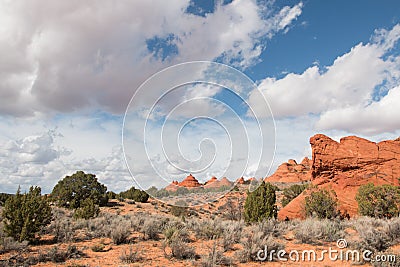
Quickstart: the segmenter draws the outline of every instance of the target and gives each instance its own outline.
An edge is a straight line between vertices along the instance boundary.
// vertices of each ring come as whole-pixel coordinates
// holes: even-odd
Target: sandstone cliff
[[[299,165],[295,160],[291,159],[286,163],[281,164],[277,169],[274,174],[265,179],[265,181],[270,182],[292,183],[296,183],[306,181],[311,181],[310,168],[311,161],[306,157],[302,161]]]
[[[357,204],[355,197],[359,187],[364,184],[371,182],[376,185],[387,184],[392,184],[399,185],[400,171],[400,138],[394,140],[384,141],[376,143],[355,136],[345,137],[338,142],[322,134],[318,134],[310,138],[310,142],[312,149],[312,161],[310,172],[312,184],[322,188],[331,188],[336,192],[339,202],[339,209],[343,212],[347,212],[352,216],[357,215]],[[289,218],[303,218],[302,210],[305,196],[304,193],[300,195],[279,212],[278,218],[282,219]]]

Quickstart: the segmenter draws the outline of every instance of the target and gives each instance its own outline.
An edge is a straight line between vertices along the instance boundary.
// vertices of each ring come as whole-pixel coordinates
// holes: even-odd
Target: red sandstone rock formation
[[[292,159],[287,162],[280,165],[274,174],[266,178],[265,181],[270,182],[294,183],[312,180],[309,172],[310,168],[310,161],[306,156],[299,165],[295,160]]]
[[[220,182],[220,186],[228,186],[228,187],[232,186],[233,183],[230,181],[225,177],[224,177],[218,182]]]
[[[334,190],[337,195],[339,203],[339,209],[343,212],[347,212],[352,216],[357,215],[357,204],[355,197],[360,186],[370,182],[376,185],[387,184],[399,185],[400,169],[400,138],[394,140],[384,141],[377,143],[372,142],[365,139],[353,136],[342,138],[339,143],[322,134],[318,134],[310,138],[310,143],[312,147],[312,164],[310,172],[313,184],[321,188],[329,188]],[[306,193],[303,193],[278,212],[278,219],[293,218],[303,218],[302,210]]]
[[[178,186],[187,187],[189,188],[200,187],[201,185],[195,177],[194,178],[191,174],[185,178],[182,182],[178,183]]]
[[[204,183],[206,184],[203,185],[208,185],[214,182],[218,181],[218,180],[214,175],[211,179]]]
[[[212,179],[207,182],[206,183],[204,186],[206,188],[218,188],[224,186],[230,187],[234,184],[230,181],[225,177],[224,177],[220,180],[216,179],[218,178],[213,177]]]
[[[173,182],[166,187],[164,188],[168,191],[176,191],[178,188],[178,183],[179,185],[178,181],[171,181]]]
[[[238,184],[245,184],[246,181],[245,181],[243,177],[241,177],[235,182]]]

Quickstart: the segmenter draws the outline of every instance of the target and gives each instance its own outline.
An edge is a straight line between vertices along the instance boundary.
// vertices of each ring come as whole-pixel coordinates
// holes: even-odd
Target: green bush
[[[13,195],[5,193],[0,193],[0,206],[4,206],[4,205],[8,198],[9,198]]]
[[[387,185],[375,186],[371,183],[369,183],[360,187],[356,196],[356,199],[358,203],[358,211],[360,215],[368,216],[378,218],[390,218],[399,215],[400,201],[400,188],[392,185]]]
[[[276,196],[276,192],[275,194],[277,188],[269,183],[263,182],[257,189],[252,192],[248,192],[244,207],[244,218],[247,223],[253,222],[257,222],[261,221],[265,218],[277,218]]]
[[[283,190],[283,194],[282,205],[284,207],[290,202],[304,191],[308,186],[308,184],[304,184],[298,185],[296,184],[289,187],[290,188],[286,188]]]
[[[107,198],[110,199],[116,199],[117,198],[117,194],[116,193],[112,191],[108,191],[107,194]]]
[[[31,241],[35,241],[35,234],[39,232],[46,225],[50,224],[52,217],[51,207],[50,206],[46,199],[41,196],[41,187],[30,187],[29,192],[27,193],[21,194],[19,188],[14,196],[10,197],[6,202],[2,213],[4,226],[4,230],[8,236],[12,237],[17,241],[21,242],[24,240]]]
[[[310,195],[305,198],[305,212],[307,217],[317,217],[321,219],[324,218],[330,219],[338,216],[339,214],[337,207],[337,198],[335,192],[332,190],[322,189],[312,191]]]
[[[146,192],[136,188],[132,186],[131,188],[126,191],[121,192],[119,195],[121,198],[134,200],[135,202],[139,202],[146,203],[148,200],[149,196]]]
[[[58,182],[54,188],[51,194],[52,198],[57,201],[59,206],[66,207],[71,209],[75,209],[80,208],[82,203],[85,199],[89,198],[97,205],[103,206],[107,204],[108,200],[106,192],[107,192],[106,186],[98,182],[97,177],[93,174],[87,174],[82,171],[78,171],[71,176],[67,176]]]
[[[76,209],[74,214],[74,218],[78,218],[87,219],[95,217],[99,214],[100,210],[98,205],[95,204],[91,198],[87,198],[81,203],[81,207]]]

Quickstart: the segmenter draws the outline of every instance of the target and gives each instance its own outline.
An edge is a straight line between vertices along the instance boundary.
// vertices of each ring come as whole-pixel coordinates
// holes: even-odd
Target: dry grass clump
[[[188,231],[187,231],[186,227],[176,223],[172,222],[165,226],[164,233],[165,238],[163,242],[164,255],[167,257],[173,257],[177,259],[195,259],[197,255],[196,255],[194,247],[191,246],[187,243],[190,242],[189,235]],[[170,250],[170,256],[167,252],[167,246]]]
[[[340,221],[326,219],[308,218],[298,224],[295,230],[295,236],[301,243],[312,244],[321,244],[321,241],[326,241],[331,242],[336,241],[344,236],[344,230],[343,226]]]
[[[123,264],[130,264],[138,262],[139,262],[144,258],[141,256],[141,252],[138,248],[138,247],[133,248],[133,246],[130,246],[128,252],[127,250],[123,250],[119,258]]]
[[[274,219],[266,219],[256,224],[260,231],[261,231],[266,235],[271,235],[275,237],[279,237],[283,235],[287,230],[289,227],[289,223],[287,222],[279,222],[278,220]]]
[[[218,238],[222,235],[223,231],[222,223],[220,219],[216,218],[217,219],[205,219],[201,220],[195,219],[190,220],[188,224],[188,228],[193,231],[198,238],[203,239],[209,240],[213,239]]]
[[[379,219],[367,217],[362,217],[351,221],[351,225],[356,229],[360,237],[361,242],[353,245],[361,249],[366,249],[370,250],[374,252],[381,252],[387,250],[391,246],[398,243],[400,240],[400,218],[394,218],[389,220],[385,219]]]
[[[130,228],[131,223],[127,220],[120,217],[116,217],[111,223],[109,226],[110,227],[109,236],[112,239],[113,243],[117,245],[122,244],[127,242],[129,237],[131,233]]]
[[[257,254],[259,250],[263,250],[266,246],[270,252],[272,250],[278,251],[284,249],[284,245],[275,241],[277,240],[271,236],[273,235],[267,235],[262,231],[260,229],[257,225],[253,225],[248,228],[241,242],[243,249],[235,253],[235,257],[242,263],[253,261],[259,261]],[[275,255],[272,260],[276,260]]]
[[[224,221],[222,224],[223,231],[222,236],[222,244],[224,251],[226,251],[231,250],[233,245],[239,243],[241,239],[244,226],[244,225],[243,221]]]
[[[194,247],[188,245],[183,239],[179,238],[173,238],[169,244],[169,246],[171,250],[171,256],[177,259],[195,259],[197,255],[196,255]]]
[[[70,259],[75,259],[80,258],[86,256],[84,253],[75,246],[68,246],[66,250],[60,250],[57,246],[53,246],[49,251],[40,253],[36,256],[32,256],[24,257],[22,253],[15,254],[10,256],[9,258],[3,259],[0,262],[0,267],[28,267],[37,264],[41,262],[45,262],[62,263]]]
[[[213,241],[211,248],[210,246],[208,254],[202,256],[201,258],[200,265],[203,267],[228,266],[232,266],[232,259],[224,256],[222,249],[218,249],[218,244],[216,240]]]

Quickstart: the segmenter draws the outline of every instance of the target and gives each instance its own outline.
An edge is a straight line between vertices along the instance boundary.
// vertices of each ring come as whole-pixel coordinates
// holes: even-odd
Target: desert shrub
[[[168,244],[174,239],[178,238],[184,242],[190,242],[189,233],[187,226],[183,223],[179,221],[175,220],[172,220],[167,222],[163,228],[164,241],[167,245]]]
[[[195,233],[198,238],[201,238],[211,240],[211,239],[220,237],[223,231],[222,225],[220,220],[218,219],[205,219],[203,220],[192,220],[191,224],[190,225],[191,228]]]
[[[358,203],[358,210],[360,215],[361,215],[379,218],[389,218],[394,217],[399,215],[400,203],[400,188],[393,185],[387,185],[375,186],[371,183],[369,183],[360,187],[356,196],[356,199]]]
[[[397,218],[392,218],[389,222],[388,220],[388,224],[386,227],[386,231],[393,243],[400,243],[400,217],[395,217]]]
[[[277,217],[276,196],[275,192],[277,188],[269,183],[263,181],[257,189],[252,192],[248,192],[244,207],[244,218],[247,223],[256,222],[263,220],[265,218],[275,218]]]
[[[171,248],[171,256],[177,259],[195,259],[196,256],[195,249],[187,243],[182,239],[178,237],[176,238],[172,238],[169,244],[170,250]]]
[[[242,219],[243,207],[243,205],[239,198],[236,198],[233,202],[231,198],[228,198],[225,204],[219,207],[219,208],[222,212],[222,215],[225,219],[230,220],[234,220],[238,221]]]
[[[24,194],[20,194],[20,189],[18,188],[16,195],[9,198],[6,202],[2,213],[5,233],[9,236],[20,242],[24,240],[33,241],[35,240],[35,234],[42,230],[47,225],[51,222],[52,217],[51,208],[46,199],[41,196],[41,187],[30,187],[29,192]]]
[[[116,219],[112,221],[111,225],[109,226],[110,228],[109,237],[113,240],[114,244],[118,245],[121,244],[126,243],[128,238],[130,234],[130,225],[129,221],[127,221],[116,218]]]
[[[20,242],[14,240],[14,238],[10,237],[1,237],[0,240],[0,254],[5,253],[11,251],[23,251],[27,249],[28,245],[28,241],[24,241]]]
[[[142,228],[146,220],[145,220],[144,216],[142,216],[132,215],[130,218],[131,228],[135,231],[141,231]]]
[[[78,218],[87,219],[95,217],[99,214],[100,210],[99,206],[94,203],[94,202],[91,198],[87,198],[81,203],[81,207],[77,208],[74,213],[74,218]]]
[[[73,241],[75,233],[74,232],[73,219],[72,219],[70,214],[66,212],[66,210],[57,207],[53,207],[52,209],[53,219],[49,225],[45,228],[43,232],[47,234],[53,235],[56,242],[61,242],[65,243]]]
[[[305,213],[307,217],[316,217],[321,219],[326,218],[328,219],[337,217],[339,214],[337,207],[337,198],[335,193],[333,190],[321,189],[312,190],[310,194],[305,198]]]
[[[123,225],[129,229],[130,227],[130,223],[129,219],[124,217],[125,216],[120,216],[113,214],[106,213],[102,213],[100,216],[86,220],[87,224],[87,229],[86,235],[90,238],[95,238],[110,237],[111,239],[111,232],[115,229],[112,229],[116,227],[119,225]]]
[[[361,217],[351,222],[352,226],[356,229],[360,237],[360,241],[354,244],[355,248],[366,249],[376,252],[384,251],[392,245],[397,243],[399,234],[398,232],[393,232],[397,227],[397,220],[388,220],[378,219],[367,217]]]
[[[67,218],[63,220],[55,220],[54,223],[54,237],[57,242],[70,242],[74,240],[75,232],[74,232],[72,220],[68,218]]]
[[[272,236],[267,236],[262,232],[255,226],[251,226],[249,230],[245,235],[243,240],[241,242],[243,249],[235,253],[235,256],[239,262],[244,263],[252,261],[259,261],[257,254],[259,250],[264,250],[265,246],[267,247],[269,251],[273,250],[278,251],[284,249],[284,245],[280,243],[276,242]],[[271,259],[276,261],[276,258]]]
[[[32,256],[26,257],[24,257],[22,253],[17,253],[19,254],[11,255],[10,257],[6,258],[0,260],[0,266],[3,267],[29,267],[38,264],[39,262],[37,258],[37,257]]]
[[[382,229],[375,229],[367,226],[365,227],[360,227],[358,230],[361,240],[360,244],[363,249],[368,249],[372,251],[384,251],[391,246],[392,243],[390,238],[387,233],[387,232]]]
[[[283,190],[283,194],[282,205],[284,207],[290,202],[304,191],[308,186],[308,184],[302,184],[300,185],[296,184],[289,187],[290,188],[286,188]]]
[[[165,225],[163,235],[164,233],[165,238],[163,242],[163,247],[165,256],[169,256],[166,251],[166,247],[169,246],[171,251],[171,256],[178,259],[193,259],[197,256],[193,247],[188,245],[189,240],[189,234],[185,226],[182,223],[171,221]]]
[[[86,255],[74,245],[69,245],[66,250],[61,250],[56,246],[52,247],[47,253],[41,255],[40,257],[42,258],[39,260],[43,262],[50,261],[54,263],[60,263],[64,262],[69,259],[74,259],[82,257]]]
[[[159,238],[160,228],[161,230],[160,225],[158,221],[149,219],[145,221],[141,230],[141,231],[143,234],[143,239],[146,240],[158,240]]]
[[[239,243],[241,239],[243,227],[243,223],[242,222],[232,221],[224,221],[222,225],[223,232],[222,235],[222,244],[224,251],[227,251],[231,249],[233,245]]]
[[[324,219],[308,218],[298,224],[294,232],[295,234],[295,238],[302,243],[313,244],[319,244],[323,241],[327,241],[329,242],[336,241],[344,236],[344,231],[343,227],[339,221]]]
[[[279,222],[278,220],[274,219],[265,219],[255,225],[258,229],[266,235],[270,235],[275,237],[279,237],[283,234],[287,227],[286,223],[284,222]]]
[[[138,262],[142,260],[143,259],[141,255],[140,251],[137,246],[134,250],[133,246],[129,246],[129,250],[128,251],[124,250],[122,252],[119,258],[120,258],[121,262],[125,264],[129,264]]]
[[[171,214],[177,217],[186,217],[188,214],[188,210],[186,201],[180,200],[175,203],[175,205],[170,206],[170,210]]]
[[[132,186],[131,188],[125,191],[119,193],[119,196],[125,199],[130,199],[135,201],[138,202],[146,203],[148,200],[149,196],[146,192],[136,188]]]
[[[82,171],[77,171],[76,173],[70,176],[67,176],[58,182],[52,190],[51,197],[57,202],[59,206],[66,207],[71,209],[75,209],[80,208],[83,201],[89,198],[97,205],[103,206],[107,204],[108,199],[106,194],[107,190],[106,186],[98,182],[97,177],[93,174],[87,174]]]
[[[209,252],[201,257],[200,266],[204,267],[225,266],[231,266],[232,262],[232,260],[231,259],[224,256],[222,251],[218,248],[217,243],[214,239],[214,241],[209,249]]]
[[[106,251],[103,249],[105,249],[105,245],[101,243],[96,243],[98,244],[93,244],[95,245],[91,246],[91,250],[94,252],[102,252]]]

